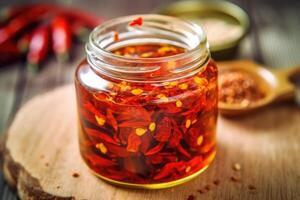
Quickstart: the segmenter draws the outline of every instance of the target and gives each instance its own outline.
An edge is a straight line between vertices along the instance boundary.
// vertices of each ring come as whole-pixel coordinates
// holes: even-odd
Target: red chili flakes
[[[246,107],[255,102],[260,100],[266,96],[265,92],[261,89],[258,82],[254,76],[250,73],[241,71],[231,70],[227,70],[225,71],[220,73],[219,80],[219,88],[220,86],[219,95],[219,101],[230,104],[239,104],[242,106]]]
[[[157,141],[161,142],[165,142],[168,141],[171,134],[172,128],[171,120],[169,118],[165,117],[166,118],[163,118],[157,126],[157,128],[155,132],[154,137]]]
[[[81,176],[77,173],[75,172],[71,175],[75,178],[79,178],[77,177]]]
[[[129,26],[142,26],[143,22],[143,21],[142,17],[138,17],[138,18],[132,20],[129,24]]]
[[[135,133],[131,133],[128,138],[127,149],[128,152],[137,152],[141,143],[141,141],[140,136]]]
[[[198,78],[190,77],[180,80],[170,81],[163,83],[148,84],[123,81],[110,83],[106,91],[92,91],[76,82],[80,128],[80,146],[83,158],[88,165],[95,173],[113,180],[135,183],[148,184],[174,181],[188,176],[198,171],[209,164],[209,159],[215,148],[215,131],[210,131],[215,129],[217,113],[217,96],[216,67],[213,62],[209,62],[205,69],[197,74]],[[170,56],[185,52],[185,49],[167,44],[147,44],[145,45],[128,46],[113,50],[114,54],[138,58],[143,57],[152,58]],[[160,69],[154,72],[144,74],[145,78],[169,74],[170,69],[181,64],[171,60],[168,64],[164,63]],[[133,25],[141,25],[141,19],[137,19],[132,22]]]
[[[119,33],[116,31],[114,31],[114,42],[120,41],[119,40]]]

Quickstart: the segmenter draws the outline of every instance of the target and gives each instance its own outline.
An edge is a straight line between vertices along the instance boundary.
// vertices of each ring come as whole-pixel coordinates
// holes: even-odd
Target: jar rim
[[[146,69],[120,65],[111,67],[106,61],[109,60],[115,60],[126,65],[138,64],[161,63],[170,62],[184,59],[190,57],[203,57],[199,63],[201,66],[205,64],[210,57],[209,48],[205,34],[202,28],[198,25],[188,21],[169,16],[153,14],[145,14],[141,15],[133,15],[115,18],[107,21],[98,26],[90,33],[89,40],[86,46],[86,51],[88,55],[88,60],[95,72],[103,73],[103,69],[99,68],[106,68],[102,65],[107,65],[109,69],[123,73],[130,73],[132,74],[143,73],[157,70],[158,69],[149,67]],[[175,30],[175,24],[186,29],[181,31],[190,35],[186,36],[186,51],[182,53],[169,56],[155,57],[154,58],[130,57],[115,54],[106,48],[100,45],[108,36],[102,33],[115,31],[110,29],[119,24],[126,24],[129,31],[140,31],[146,27],[158,26],[157,31],[160,24],[167,25],[168,31],[175,31],[178,35],[182,34],[179,30]],[[135,27],[128,26],[129,22],[139,17],[143,18],[143,26],[133,26]],[[110,38],[113,38],[112,34]],[[190,33],[187,32],[188,29]]]
[[[128,16],[115,18],[104,22],[100,25],[94,28],[89,37],[89,43],[90,43],[94,44],[97,49],[98,47],[100,52],[104,54],[114,57],[127,60],[128,61],[136,61],[136,58],[121,56],[123,55],[118,55],[106,50],[106,49],[100,47],[94,40],[96,38],[96,34],[97,34],[111,26],[116,24],[119,23],[129,22],[136,18],[141,17],[144,19],[162,19],[168,21],[172,21],[176,23],[181,23],[189,26],[195,30],[198,34],[200,39],[199,40],[199,45],[195,46],[194,48],[187,51],[183,53],[169,56],[158,57],[152,58],[140,58],[141,60],[150,61],[155,61],[153,62],[160,60],[164,58],[178,58],[186,55],[183,54],[189,54],[194,52],[195,50],[196,52],[198,48],[208,48],[208,45],[206,36],[202,28],[198,25],[187,20],[181,19],[179,19],[175,17],[165,15],[151,14],[144,14],[142,15],[130,15]]]

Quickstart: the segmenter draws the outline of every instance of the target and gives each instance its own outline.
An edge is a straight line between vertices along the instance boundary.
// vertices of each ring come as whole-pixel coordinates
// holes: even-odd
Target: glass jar
[[[215,157],[216,147],[217,93],[217,67],[211,59],[205,35],[200,27],[194,24],[171,17],[156,15],[142,15],[122,17],[108,21],[93,30],[86,46],[87,58],[80,63],[76,71],[75,83],[76,87],[79,118],[79,131],[80,151],[84,161],[95,175],[111,183],[129,187],[154,189],[171,187],[187,181],[195,177],[205,170]],[[132,20],[140,20],[136,25]]]

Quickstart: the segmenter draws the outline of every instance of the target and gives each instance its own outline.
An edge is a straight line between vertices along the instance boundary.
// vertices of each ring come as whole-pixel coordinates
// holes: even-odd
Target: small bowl
[[[207,35],[211,53],[215,59],[222,59],[230,57],[236,50],[238,45],[247,33],[249,28],[249,18],[245,11],[236,5],[225,1],[182,1],[170,4],[157,10],[157,13],[165,15],[169,15],[185,19],[193,22],[202,26]],[[207,31],[208,22],[211,28],[217,28],[217,26],[223,26],[222,29],[226,34],[212,35],[219,31]],[[235,34],[236,35],[230,35],[230,38],[220,38],[227,34]],[[210,37],[220,41],[209,39]],[[231,28],[231,32],[228,32],[230,26]],[[226,25],[228,30],[224,29]]]

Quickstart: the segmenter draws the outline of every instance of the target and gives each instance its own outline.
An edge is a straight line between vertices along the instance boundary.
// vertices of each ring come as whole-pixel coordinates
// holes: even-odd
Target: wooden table
[[[251,31],[242,43],[236,58],[248,58],[272,67],[286,67],[300,65],[300,48],[299,44],[300,38],[300,2],[294,1],[283,1],[235,0],[235,2],[247,11],[251,18],[252,26]],[[13,118],[16,112],[24,103],[37,94],[43,92],[50,90],[56,87],[73,81],[73,75],[75,67],[84,54],[82,46],[78,46],[74,55],[74,59],[66,65],[57,63],[54,58],[47,61],[44,68],[39,74],[35,75],[27,72],[24,64],[18,63],[0,68],[0,132],[4,132],[7,127]],[[300,168],[300,164],[299,156],[292,156],[293,160],[286,161],[294,164],[294,168],[289,168],[281,174],[266,173],[264,177],[258,177],[262,180],[272,180],[269,185],[265,185],[260,191],[262,193],[257,196],[248,196],[248,199],[300,199],[300,176],[298,168]],[[71,3],[75,6],[109,18],[123,15],[139,13],[148,13],[157,7],[172,1],[161,0],[143,1],[135,1],[133,6],[133,0],[114,0],[90,1],[88,2],[76,0],[74,1],[59,1],[67,5]],[[289,122],[288,113],[293,110],[298,109],[295,104],[290,104],[276,105],[260,115],[259,113],[241,120],[240,126],[249,126],[249,129],[259,129],[261,134],[267,134],[271,130],[277,129],[276,134],[283,134],[283,136],[277,135],[276,139],[284,141],[284,129],[289,127],[289,123],[299,123],[300,119],[296,118]],[[0,193],[1,199],[17,199],[16,195],[5,183],[0,174]],[[223,170],[231,170],[231,165],[235,162],[240,162],[243,168],[248,162],[241,163],[247,159],[238,158],[243,155],[242,153],[235,158],[229,158],[226,163],[221,164],[227,167]],[[273,112],[278,112],[287,115],[286,122],[279,122],[273,114]],[[254,158],[252,165],[246,165],[268,172],[264,167],[267,163],[256,163]],[[284,163],[276,163],[276,155],[265,155],[274,160],[274,168],[284,169]],[[221,187],[228,187],[228,190],[247,190],[247,188],[229,185],[224,185]],[[264,118],[260,124],[251,124],[251,118]],[[244,175],[249,177],[253,184],[255,184],[255,174],[248,174],[246,170]],[[273,119],[276,124],[263,124],[265,117]],[[0,6],[7,5],[12,1],[5,1],[0,3]],[[233,197],[228,196],[225,198],[234,199],[240,199],[238,195]],[[296,146],[299,150],[299,136],[298,137],[298,142],[291,144]],[[241,139],[247,139],[247,135],[240,134]],[[294,130],[295,135],[300,135],[300,130]],[[232,124],[240,124],[236,121],[232,120]],[[223,169],[217,167],[221,174]],[[275,177],[273,179],[269,179],[270,175]],[[232,135],[232,140],[237,136]],[[269,158],[265,162],[271,162]],[[212,192],[218,193],[218,189]],[[213,197],[220,197],[220,195],[216,195]]]

